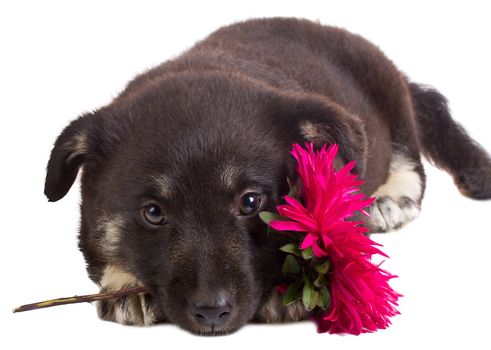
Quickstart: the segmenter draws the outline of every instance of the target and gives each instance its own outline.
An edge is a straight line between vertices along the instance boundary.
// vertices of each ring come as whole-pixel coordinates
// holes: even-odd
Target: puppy
[[[284,257],[278,249],[285,241],[280,237],[268,236],[258,216],[259,211],[274,209],[288,191],[287,177],[295,178],[295,163],[289,153],[292,143],[313,142],[315,146],[336,143],[340,145],[339,165],[356,159],[356,172],[365,182],[361,190],[367,195],[377,197],[366,224],[372,232],[384,232],[399,228],[418,216],[425,187],[425,176],[421,160],[422,154],[451,174],[461,192],[470,198],[491,199],[491,162],[489,156],[451,119],[445,98],[435,90],[411,82],[371,43],[342,29],[323,26],[306,20],[279,18],[252,20],[221,28],[180,56],[138,76],[109,105],[75,119],[58,137],[48,163],[45,192],[50,201],[60,200],[71,187],[80,168],[82,193],[80,243],[90,277],[104,292],[139,285],[148,287],[148,294],[102,302],[97,305],[100,318],[125,324],[146,325],[166,321],[198,334],[221,334],[233,332],[250,321],[275,322],[305,319],[308,315],[301,305],[282,306],[273,286],[281,282],[281,265]]]

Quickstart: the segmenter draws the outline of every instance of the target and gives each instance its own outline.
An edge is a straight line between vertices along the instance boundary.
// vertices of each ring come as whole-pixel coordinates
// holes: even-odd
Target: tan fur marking
[[[222,181],[228,189],[232,189],[234,185],[236,179],[239,174],[239,168],[236,167],[230,164],[226,164],[223,168],[220,174],[220,177]]]
[[[100,284],[102,288],[108,291],[112,291],[130,287],[137,286],[141,285],[137,278],[132,274],[125,271],[119,267],[115,265],[109,265],[105,268]]]
[[[154,324],[156,319],[157,319],[157,313],[154,304],[152,303],[147,307],[144,294],[139,294],[140,304],[141,302],[141,308],[143,315],[143,325],[148,326]]]
[[[144,325],[144,317],[141,305],[139,296],[133,296],[131,297],[127,297],[125,302],[120,304],[115,307],[115,318],[116,322],[123,324],[132,325]]]
[[[70,153],[66,161],[69,162],[79,155],[87,154],[88,150],[88,144],[86,135],[82,134],[77,134],[68,142],[63,146],[66,150]]]
[[[297,301],[285,307],[286,309],[285,317],[284,321],[286,322],[290,322],[294,321],[294,322],[307,319],[310,315],[311,313],[306,310],[302,302],[301,301]]]
[[[297,301],[289,305],[284,306],[281,301],[281,297],[278,292],[274,290],[271,295],[269,299],[261,308],[256,315],[257,320],[267,323],[276,323],[298,321],[303,320],[308,318],[311,314],[310,312],[306,311],[301,301]]]
[[[317,127],[312,123],[309,121],[307,121],[300,125],[300,131],[304,138],[309,141],[319,137],[319,133]]]
[[[160,176],[154,176],[153,175],[152,180],[158,187],[162,196],[162,197],[167,198],[172,194],[171,182],[170,180],[167,176],[163,175],[158,175]]]
[[[261,308],[256,315],[259,321],[267,323],[277,323],[283,321],[283,315],[284,311],[279,294],[275,290],[271,295],[269,299]]]
[[[96,231],[100,232],[99,244],[98,245],[103,253],[109,257],[113,256],[118,248],[120,240],[121,235],[121,231],[124,225],[124,219],[119,215],[115,215],[110,218],[106,216],[99,217],[96,227]]]

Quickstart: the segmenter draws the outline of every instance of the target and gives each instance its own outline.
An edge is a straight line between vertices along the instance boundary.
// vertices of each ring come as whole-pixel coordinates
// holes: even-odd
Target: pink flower
[[[300,245],[301,250],[312,247],[313,255],[319,258],[327,257],[331,265],[331,269],[327,274],[331,297],[330,308],[320,316],[315,317],[320,332],[359,334],[365,332],[372,332],[390,325],[390,318],[398,313],[395,307],[400,295],[389,286],[388,281],[395,277],[370,261],[372,255],[377,254],[387,256],[376,247],[380,246],[363,234],[368,230],[358,221],[349,221],[357,210],[368,216],[364,209],[373,202],[374,198],[365,199],[364,195],[359,192],[359,187],[363,182],[350,172],[354,166],[354,160],[337,171],[334,167],[334,162],[338,149],[338,145],[333,145],[328,148],[324,145],[319,151],[314,151],[313,144],[306,144],[306,149],[294,143],[292,153],[298,163],[297,171],[303,184],[303,204],[291,196],[285,196],[286,204],[277,206],[278,213],[287,220],[276,220],[269,223],[274,230],[306,232],[306,235]]]

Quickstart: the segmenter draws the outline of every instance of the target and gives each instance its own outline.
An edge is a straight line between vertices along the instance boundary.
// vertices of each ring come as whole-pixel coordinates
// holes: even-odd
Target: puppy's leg
[[[105,300],[97,302],[97,311],[100,318],[106,320],[128,325],[132,325],[147,326],[155,323],[161,320],[158,309],[153,302],[150,295],[145,293],[127,297]],[[103,277],[100,282],[101,292],[113,291],[131,287],[141,286],[141,283],[131,274],[114,265],[108,265],[104,271]]]
[[[386,182],[376,190],[374,194],[376,200],[371,206],[369,211],[371,215],[367,221],[367,225],[370,229],[370,233],[385,232],[399,228],[416,218],[419,214],[421,201],[423,196],[425,185],[425,177],[423,168],[420,159],[413,159],[401,153],[395,153],[392,158],[389,175]]]

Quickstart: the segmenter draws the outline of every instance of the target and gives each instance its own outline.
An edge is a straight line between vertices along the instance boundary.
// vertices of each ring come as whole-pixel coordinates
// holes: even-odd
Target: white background
[[[191,344],[200,349],[302,348],[371,349],[456,348],[491,349],[490,230],[491,203],[474,201],[461,197],[447,174],[427,165],[428,186],[421,216],[413,223],[396,233],[375,236],[392,259],[385,264],[386,269],[400,276],[392,285],[405,295],[400,304],[400,313],[389,330],[358,336],[318,335],[310,322],[287,325],[249,325],[232,335],[223,337],[197,337],[168,324],[147,328],[128,327],[97,320],[94,306],[85,303],[12,315],[13,306],[50,298],[98,292],[87,276],[82,256],[77,247],[79,191],[77,183],[63,200],[49,204],[43,194],[45,165],[56,136],[67,123],[80,114],[109,102],[134,75],[178,54],[220,26],[251,17],[298,16],[340,26],[363,35],[378,45],[413,80],[434,85],[449,98],[454,116],[487,150],[491,150],[490,98],[491,62],[490,40],[491,32],[490,11],[483,2],[407,2],[295,1],[247,1],[239,2],[187,1],[162,2],[84,1],[79,2],[25,1],[2,1],[0,7],[0,189],[1,220],[0,251],[0,349],[52,348],[95,349],[108,347],[130,349],[186,347]]]

